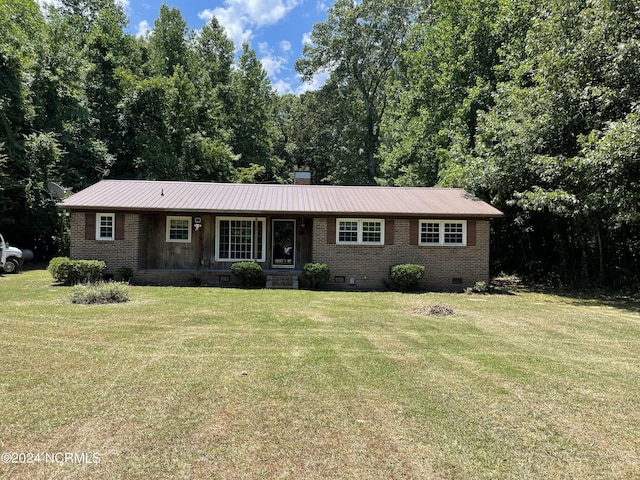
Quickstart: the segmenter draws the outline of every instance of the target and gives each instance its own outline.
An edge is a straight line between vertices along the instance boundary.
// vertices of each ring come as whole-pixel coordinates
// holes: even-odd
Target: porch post
[[[258,243],[258,217],[254,217],[253,234],[253,244],[254,242],[253,249],[254,247],[253,254],[253,261],[257,263],[257,259],[258,255],[257,253]]]

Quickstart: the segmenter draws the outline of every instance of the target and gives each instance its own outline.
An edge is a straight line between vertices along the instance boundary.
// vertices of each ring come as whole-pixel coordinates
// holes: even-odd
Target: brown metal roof
[[[242,214],[290,213],[307,215],[314,214],[421,216],[497,217],[503,215],[500,211],[461,189],[404,187],[297,185],[209,183],[129,180],[103,180],[61,201],[57,206],[64,209],[157,211],[233,213]]]

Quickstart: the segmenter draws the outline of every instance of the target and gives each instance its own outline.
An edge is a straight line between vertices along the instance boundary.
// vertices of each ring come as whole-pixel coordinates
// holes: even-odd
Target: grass
[[[0,277],[0,360],[0,451],[89,454],[78,461],[0,464],[0,478],[75,478],[110,479],[188,478],[251,479],[255,478],[578,479],[631,479],[640,477],[640,311],[637,304],[522,292],[512,295],[357,293],[190,288],[132,287],[127,304],[72,305],[69,287],[53,287],[44,269]],[[456,314],[443,316],[425,314],[431,305],[449,306]],[[96,452],[100,463],[82,462]]]

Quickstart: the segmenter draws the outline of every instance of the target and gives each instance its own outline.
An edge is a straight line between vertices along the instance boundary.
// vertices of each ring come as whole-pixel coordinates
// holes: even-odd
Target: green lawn
[[[158,478],[543,479],[640,479],[640,312],[638,304],[592,300],[521,292],[511,295],[352,293],[194,288],[132,287],[129,304],[91,306],[70,304],[68,287],[53,287],[46,271],[35,270],[0,277],[0,451],[42,454],[38,463],[0,463],[0,477],[15,479],[54,478],[154,479]],[[426,306],[442,303],[454,309],[456,315],[440,317],[425,314]],[[66,460],[62,453],[77,454]]]

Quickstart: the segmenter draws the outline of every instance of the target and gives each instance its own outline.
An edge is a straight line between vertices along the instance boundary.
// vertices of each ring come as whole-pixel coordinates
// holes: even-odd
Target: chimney
[[[311,183],[311,173],[306,171],[297,171],[295,172],[294,181],[294,185],[310,185]]]

